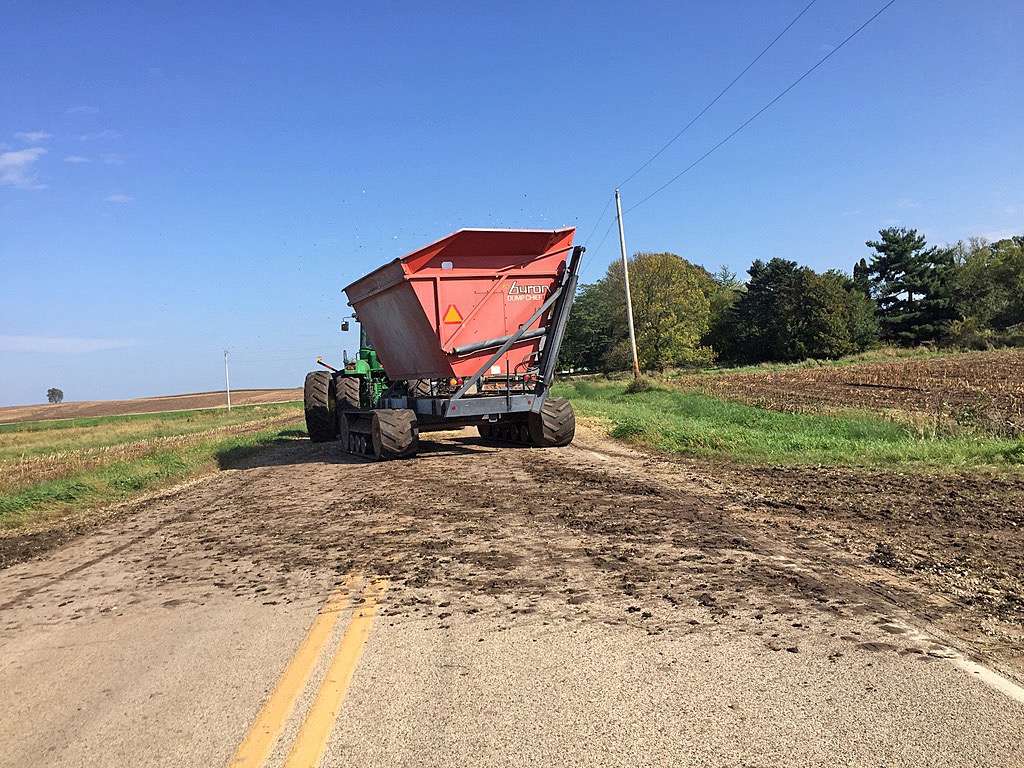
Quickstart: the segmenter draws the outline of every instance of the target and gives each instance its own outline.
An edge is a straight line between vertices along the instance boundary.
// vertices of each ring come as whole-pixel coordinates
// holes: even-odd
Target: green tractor
[[[307,374],[304,387],[304,401],[307,429],[312,442],[325,442],[337,439],[339,432],[337,414],[337,407],[356,409],[372,408],[391,383],[378,359],[376,350],[364,330],[360,325],[360,349],[357,357],[351,360],[345,353],[343,369],[334,368],[318,358],[317,362],[328,370],[316,370]],[[349,329],[349,321],[343,321],[342,332]]]

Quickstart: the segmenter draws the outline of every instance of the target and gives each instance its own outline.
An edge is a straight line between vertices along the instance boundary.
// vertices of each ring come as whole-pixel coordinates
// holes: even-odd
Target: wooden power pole
[[[615,189],[615,196],[622,263],[623,267],[628,330],[633,362],[634,377],[639,378],[640,374],[634,324],[633,311],[631,297],[625,238],[619,190]]]

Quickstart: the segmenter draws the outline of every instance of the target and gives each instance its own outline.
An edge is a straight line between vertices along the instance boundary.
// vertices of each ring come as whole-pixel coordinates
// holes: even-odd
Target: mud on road
[[[420,455],[412,460],[376,463],[339,453],[336,446],[297,439],[256,457],[251,464],[108,513],[96,533],[95,562],[130,558],[134,581],[119,601],[156,601],[167,606],[201,602],[221,589],[268,603],[287,602],[306,587],[356,572],[385,576],[392,584],[386,613],[433,618],[441,628],[454,613],[498,612],[506,622],[561,619],[631,625],[649,634],[703,632],[725,621],[761,637],[770,650],[797,651],[799,633],[810,626],[824,631],[844,616],[869,617],[894,637],[891,643],[865,643],[848,636],[851,649],[916,655],[928,662],[943,642],[1019,681],[1024,680],[1024,552],[1019,539],[1024,520],[1024,478],[1008,476],[917,476],[832,469],[754,468],[653,455],[625,447],[582,425],[572,446],[565,449],[500,448],[483,444],[470,431],[424,436]],[[98,601],[81,599],[89,589],[104,594],[100,584],[84,585],[82,595],[51,593],[58,606],[48,620],[104,609]],[[32,536],[35,555],[90,526],[78,525]],[[936,646],[900,636],[900,624],[928,631]],[[10,556],[26,542],[0,538],[0,556]],[[13,603],[33,600],[32,579]],[[452,596],[438,605],[438,589]]]

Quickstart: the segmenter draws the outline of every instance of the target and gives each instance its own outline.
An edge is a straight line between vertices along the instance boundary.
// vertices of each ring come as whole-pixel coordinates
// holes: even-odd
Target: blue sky
[[[610,198],[615,188],[662,148],[807,6],[809,0],[694,0],[689,2],[59,3],[14,2],[4,3],[0,49],[0,406],[42,402],[49,387],[60,387],[68,400],[123,398],[222,389],[224,349],[229,349],[233,388],[299,386],[318,355],[335,362],[357,342],[338,328],[348,311],[340,288],[378,265],[462,227],[578,228],[577,241],[589,246],[583,280],[594,282],[619,253]],[[723,264],[742,275],[754,258],[787,257],[818,270],[851,267],[881,227],[916,227],[934,244],[1024,233],[1024,4],[1018,1],[900,0],[739,134],[650,200],[635,206],[746,121],[884,6],[887,0],[817,0],[765,56],[696,123],[622,188],[628,251],[673,251],[713,271]]]

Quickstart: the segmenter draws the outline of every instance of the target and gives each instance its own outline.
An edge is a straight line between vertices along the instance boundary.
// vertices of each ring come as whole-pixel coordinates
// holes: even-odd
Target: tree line
[[[896,227],[880,230],[878,239],[865,242],[871,253],[854,264],[850,274],[835,269],[820,273],[789,259],[754,260],[745,283],[724,267],[715,274],[673,253],[636,253],[628,262],[639,363],[644,370],[707,366],[716,361],[739,364],[837,358],[887,344],[902,346],[934,345],[977,349],[1024,345],[1024,235],[991,242],[979,237],[944,247],[930,246],[916,230]],[[562,367],[606,371],[632,368],[624,296],[624,273],[621,261],[615,261],[602,278],[578,290],[560,357]]]

